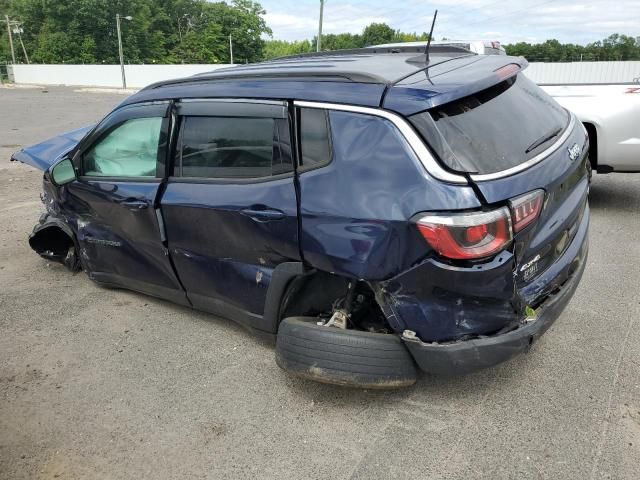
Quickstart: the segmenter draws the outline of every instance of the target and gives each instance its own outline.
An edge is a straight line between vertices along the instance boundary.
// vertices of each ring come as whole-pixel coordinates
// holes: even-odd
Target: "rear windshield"
[[[494,173],[514,167],[532,158],[554,142],[567,126],[569,114],[548,95],[523,75],[519,74],[492,87],[467,97],[410,117],[411,121],[446,166],[457,171],[482,174]]]

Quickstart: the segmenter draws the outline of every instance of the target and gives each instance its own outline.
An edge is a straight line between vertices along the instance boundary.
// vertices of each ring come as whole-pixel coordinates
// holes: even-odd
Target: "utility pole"
[[[15,64],[16,60],[14,48],[12,36],[11,25],[11,23],[8,15],[5,15],[5,19],[7,26],[8,35],[10,46],[12,57],[13,64]]]
[[[229,37],[229,41],[230,57],[230,64],[233,64],[233,52],[232,41],[232,37],[230,33]]]
[[[320,8],[319,21],[319,25],[317,41],[317,52],[321,52],[321,42],[322,32],[323,14],[324,0],[320,0]]]
[[[123,51],[121,33],[121,28],[120,24],[121,18],[128,20],[132,20],[132,16],[127,16],[121,17],[120,14],[116,14],[117,34],[119,51],[119,55],[121,68],[122,79],[123,89],[127,89],[126,83],[126,79],[124,63]]]
[[[15,28],[13,31],[18,37],[25,59],[27,64],[30,64],[30,60],[28,56],[27,52],[22,39],[23,28],[22,28],[20,23],[14,21]]]

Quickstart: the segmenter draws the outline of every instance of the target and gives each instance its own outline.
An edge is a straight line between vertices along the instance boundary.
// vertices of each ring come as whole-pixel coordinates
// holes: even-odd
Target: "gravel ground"
[[[290,378],[275,365],[273,348],[228,321],[134,293],[97,288],[83,273],[71,275],[60,266],[46,263],[30,250],[25,239],[39,216],[41,174],[26,166],[8,163],[10,152],[60,132],[96,121],[124,97],[51,87],[48,91],[0,88],[0,341],[0,479],[33,478],[214,478],[331,478],[335,479],[430,478],[520,478],[640,479],[640,295],[640,176],[618,174],[595,176],[591,197],[590,259],[580,287],[564,314],[530,353],[493,369],[454,379],[423,376],[412,389],[388,392],[358,391],[327,386]]]

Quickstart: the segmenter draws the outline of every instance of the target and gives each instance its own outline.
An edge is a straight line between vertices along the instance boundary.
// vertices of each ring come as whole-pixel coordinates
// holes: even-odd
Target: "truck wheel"
[[[300,377],[324,383],[353,387],[386,389],[410,386],[416,381],[416,371],[412,357],[397,335],[373,333],[322,326],[317,326],[317,317],[290,317],[283,320],[279,327],[276,346],[276,363],[284,370]]]

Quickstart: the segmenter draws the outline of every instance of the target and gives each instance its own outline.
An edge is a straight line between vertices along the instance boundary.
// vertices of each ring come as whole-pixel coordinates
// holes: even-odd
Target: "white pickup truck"
[[[600,173],[619,172],[640,172],[640,84],[627,84],[623,85],[539,85],[561,105],[575,113],[585,126],[590,140],[590,158],[593,170]]]

